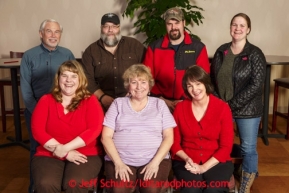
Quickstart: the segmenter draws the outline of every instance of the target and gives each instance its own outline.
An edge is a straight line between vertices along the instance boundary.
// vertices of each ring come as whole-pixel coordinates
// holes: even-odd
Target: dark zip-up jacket
[[[174,50],[173,46],[170,42],[168,35],[155,41],[148,47],[145,58],[144,63],[147,66],[151,69],[155,84],[151,91],[154,96],[161,96],[165,98],[170,99],[176,100],[185,98],[184,92],[182,88],[182,79],[186,68],[192,65],[196,64],[202,67],[205,71],[209,73],[210,69],[208,57],[207,52],[205,45],[201,42],[197,40],[192,38],[186,31],[184,34],[185,35],[184,40],[179,46],[177,51]]]
[[[257,47],[251,44],[247,41],[242,52],[237,56],[235,58],[233,66],[232,78],[234,91],[233,94],[233,98],[227,101],[231,108],[234,118],[249,118],[258,117],[262,116],[263,112],[263,104],[262,100],[263,90],[263,85],[265,80],[266,60],[264,55],[262,51]],[[217,50],[214,56],[211,66],[211,76],[212,82],[215,88],[215,93],[219,98],[219,89],[223,84],[217,80],[219,71],[223,63],[224,58],[230,48],[231,42],[221,45]]]

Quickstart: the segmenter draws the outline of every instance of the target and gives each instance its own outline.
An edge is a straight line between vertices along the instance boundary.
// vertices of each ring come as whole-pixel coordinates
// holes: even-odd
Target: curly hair
[[[124,83],[124,87],[128,92],[129,87],[130,79],[136,77],[142,77],[147,78],[149,85],[150,90],[154,85],[154,80],[152,76],[150,68],[149,68],[143,64],[135,64],[131,66],[124,72],[123,77]]]
[[[92,95],[91,94],[87,89],[88,82],[82,67],[80,63],[75,60],[70,60],[63,63],[62,63],[57,72],[54,78],[54,84],[51,92],[56,101],[62,103],[62,94],[59,82],[60,75],[65,71],[69,71],[77,74],[79,79],[79,85],[77,89],[76,90],[75,95],[72,99],[70,104],[68,105],[66,109],[70,112],[76,110],[82,100],[87,98]]]
[[[207,95],[213,93],[213,85],[212,85],[210,77],[203,68],[197,65],[195,65],[188,67],[186,70],[182,80],[182,86],[184,91],[188,98],[192,100],[192,97],[188,91],[187,87],[187,83],[190,81],[193,82],[195,81],[200,82],[205,85]]]

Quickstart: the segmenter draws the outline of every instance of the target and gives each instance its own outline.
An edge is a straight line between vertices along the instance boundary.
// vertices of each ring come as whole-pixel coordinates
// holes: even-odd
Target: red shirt
[[[47,94],[42,97],[37,104],[32,116],[32,120],[31,124],[33,137],[41,145],[37,147],[36,156],[44,156],[53,157],[52,152],[46,150],[43,146],[46,142],[52,138],[54,138],[62,144],[66,144],[78,136],[84,141],[86,145],[76,150],[85,155],[97,155],[102,154],[101,149],[97,142],[97,139],[100,134],[102,130],[102,125],[104,117],[102,109],[99,103],[94,95],[91,95],[89,98],[82,100],[80,104],[77,109],[64,115],[64,108],[61,103],[56,101],[51,94]]]
[[[228,105],[220,99],[210,94],[210,100],[206,111],[203,117],[200,121],[197,121],[192,111],[192,102],[189,100],[185,100],[179,103],[178,104],[174,112],[174,117],[178,126],[174,128],[174,142],[171,148],[172,159],[181,160],[176,154],[179,150],[183,150],[194,162],[199,163],[201,162],[204,163],[212,157],[216,158],[220,162],[224,162],[231,160],[230,155],[232,149],[234,133],[233,126],[233,120],[231,111]]]

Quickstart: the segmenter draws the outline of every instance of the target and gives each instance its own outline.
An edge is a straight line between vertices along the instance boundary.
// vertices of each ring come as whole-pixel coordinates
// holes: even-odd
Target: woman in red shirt
[[[182,86],[186,94],[189,99],[183,101],[178,104],[174,112],[174,117],[178,126],[174,128],[174,142],[171,149],[173,162],[173,171],[178,181],[182,182],[182,192],[199,193],[207,193],[228,192],[228,184],[233,172],[233,165],[231,161],[230,155],[233,143],[233,121],[231,112],[229,106],[224,102],[211,94],[213,91],[209,75],[199,66],[195,65],[187,69],[182,81]]]
[[[101,107],[95,96],[89,93],[87,89],[87,80],[81,66],[77,61],[71,60],[63,63],[55,76],[53,88],[51,94],[44,95],[39,101],[32,115],[32,133],[36,141],[40,144],[37,148],[36,153],[32,160],[32,173],[34,181],[34,191],[44,193],[58,193],[62,190],[72,193],[73,192],[77,193],[86,192],[95,185],[97,176],[102,165],[102,160],[99,156],[102,154],[101,147],[96,141],[101,132],[104,115]]]

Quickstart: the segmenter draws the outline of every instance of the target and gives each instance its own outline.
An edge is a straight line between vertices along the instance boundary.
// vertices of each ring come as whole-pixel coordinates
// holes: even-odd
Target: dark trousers
[[[36,193],[60,193],[62,189],[66,193],[87,193],[89,189],[92,189],[97,184],[97,180],[98,174],[102,165],[102,159],[98,156],[87,156],[87,162],[83,164],[77,165],[74,163],[67,161],[60,160],[55,158],[42,156],[34,156],[32,160],[32,171],[34,182],[34,189]]]
[[[181,161],[178,161],[174,160],[172,164],[173,166],[173,172],[176,177],[179,184],[181,184],[181,192],[184,193],[227,193],[229,192],[228,185],[234,169],[232,162],[220,163],[210,169],[206,172],[202,174],[194,174],[185,169],[185,162]]]
[[[125,182],[121,181],[119,175],[117,179],[115,177],[115,167],[113,162],[109,161],[105,161],[106,184],[103,184],[107,190],[108,193],[130,193],[134,192],[137,187],[140,193],[156,193],[165,192],[166,188],[165,183],[167,182],[169,173],[171,169],[171,160],[167,159],[164,159],[159,165],[159,169],[156,178],[152,178],[152,179],[148,181],[144,181],[144,174],[145,173],[141,174],[140,173],[143,169],[145,166],[136,167],[132,166],[128,166],[131,170],[133,174],[133,175],[129,174],[130,182]],[[164,183],[163,187],[161,183]]]
[[[30,147],[30,180],[29,189],[29,193],[33,193],[33,181],[31,169],[31,161],[33,157],[36,152],[36,149],[39,144],[37,143],[32,134],[31,127],[31,120],[32,114],[27,110],[29,109],[25,109],[24,113],[26,125],[29,135]]]

